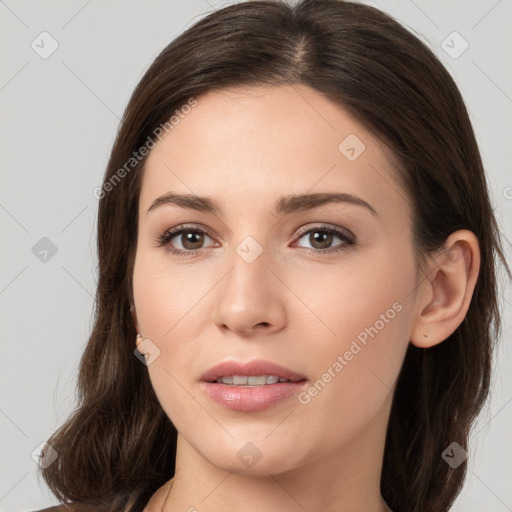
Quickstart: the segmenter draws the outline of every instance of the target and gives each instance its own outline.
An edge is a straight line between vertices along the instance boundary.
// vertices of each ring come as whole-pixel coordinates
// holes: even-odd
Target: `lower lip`
[[[264,410],[272,406],[281,401],[298,394],[305,386],[307,382],[306,380],[295,382],[287,382],[257,386],[243,386],[227,385],[220,383],[201,382],[202,388],[213,400],[228,409],[247,412]]]

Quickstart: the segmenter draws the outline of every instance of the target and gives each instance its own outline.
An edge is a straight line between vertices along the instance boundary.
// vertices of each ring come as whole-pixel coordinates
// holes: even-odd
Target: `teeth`
[[[216,380],[217,383],[221,383],[229,385],[250,386],[257,386],[273,384],[280,382],[289,382],[288,379],[275,376],[267,376],[263,375],[259,376],[239,376],[235,375],[233,376],[229,376],[221,377]]]
[[[233,376],[233,384],[236,385],[247,385],[247,377],[234,375],[236,376]]]
[[[246,380],[247,380],[247,384],[251,386],[257,386],[266,385],[267,378],[263,375],[264,376],[248,376]]]

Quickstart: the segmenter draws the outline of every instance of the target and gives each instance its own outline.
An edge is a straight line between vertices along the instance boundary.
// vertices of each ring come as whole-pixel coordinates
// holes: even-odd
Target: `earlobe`
[[[418,303],[417,318],[411,336],[411,343],[420,348],[428,348],[444,341],[458,328],[466,315],[476,285],[480,264],[480,252],[477,238],[470,230],[459,230],[450,235],[436,257],[432,261],[431,271],[428,278],[422,284],[419,292],[424,299]]]
[[[142,337],[140,333],[137,333],[136,338],[136,346],[139,350],[143,341]]]

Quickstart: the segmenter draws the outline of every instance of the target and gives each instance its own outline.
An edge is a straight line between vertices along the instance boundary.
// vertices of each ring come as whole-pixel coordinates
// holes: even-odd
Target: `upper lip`
[[[304,380],[306,377],[287,368],[271,362],[263,360],[253,360],[248,362],[230,361],[224,361],[212,367],[201,375],[200,380],[208,382],[215,382],[219,377],[230,376],[258,376],[262,375],[271,376],[275,376],[287,379],[291,381],[297,381]]]

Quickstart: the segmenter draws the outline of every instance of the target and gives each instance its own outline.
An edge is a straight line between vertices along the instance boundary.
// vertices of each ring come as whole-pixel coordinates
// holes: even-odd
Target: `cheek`
[[[357,340],[363,345],[373,339],[379,340],[378,347],[390,348],[389,344],[397,343],[402,344],[401,334],[408,330],[409,304],[414,298],[415,281],[416,277],[413,258],[406,246],[402,253],[397,246],[390,243],[376,247],[364,253],[352,255],[338,264],[318,266],[310,272],[287,276],[288,282],[293,283],[293,292],[300,299],[294,309],[301,312],[302,324],[309,323],[310,334],[301,337],[304,343],[311,342],[315,347],[322,346],[328,351],[342,352],[349,349],[352,341]],[[290,316],[291,329],[298,318]]]
[[[197,364],[199,352],[206,347],[199,347],[197,340],[201,339],[208,317],[204,308],[206,303],[205,298],[212,284],[206,279],[198,279],[197,270],[185,265],[170,265],[166,257],[147,251],[141,251],[136,256],[133,275],[134,301],[141,333],[144,338],[150,341],[149,345],[158,355],[148,367],[148,371],[155,393],[165,412],[179,429],[181,425],[180,419],[194,422],[195,416],[200,425],[199,417],[204,423],[204,413],[200,407],[194,408],[195,403],[191,398],[190,382],[197,374]],[[185,416],[182,411],[188,411]]]
[[[337,435],[336,430],[343,424],[351,433],[362,427],[383,404],[389,396],[399,373],[409,341],[415,274],[412,256],[406,255],[397,259],[397,252],[390,248],[358,265],[351,266],[349,272],[341,267],[336,271],[331,267],[329,280],[318,276],[317,285],[323,284],[322,293],[312,292],[311,283],[307,292],[306,283],[302,283],[304,296],[308,293],[309,306],[322,321],[321,335],[315,334],[313,330],[303,336],[302,352],[310,354],[309,365],[315,377],[308,390],[298,399],[307,411],[306,420],[312,422],[311,428],[322,422],[333,435],[333,442]]]
[[[133,278],[134,300],[142,336],[168,342],[177,337],[181,339],[191,335],[198,326],[198,318],[197,311],[201,308],[200,299],[206,296],[211,285],[207,279],[198,278],[198,269],[193,265],[173,265],[169,264],[171,256],[168,258],[157,251],[139,251],[135,259]]]

